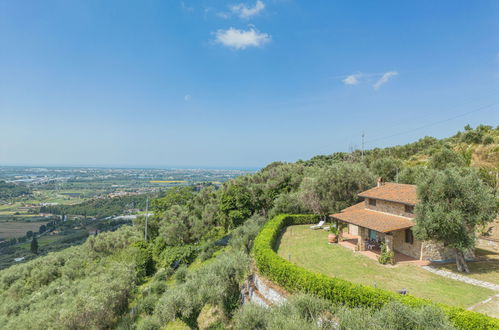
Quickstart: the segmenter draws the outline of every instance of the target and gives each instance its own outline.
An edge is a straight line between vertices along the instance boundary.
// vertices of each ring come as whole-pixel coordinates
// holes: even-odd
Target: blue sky
[[[366,136],[366,148],[411,142],[426,135],[441,137],[452,135],[466,124],[499,124],[499,1],[310,1],[276,0],[244,1],[123,1],[64,1],[0,1],[0,165],[61,165],[259,168],[274,160],[289,161],[360,147],[362,130]]]

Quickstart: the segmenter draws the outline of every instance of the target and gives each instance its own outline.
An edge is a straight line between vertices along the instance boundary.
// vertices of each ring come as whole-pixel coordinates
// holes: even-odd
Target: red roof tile
[[[397,202],[410,205],[415,205],[417,201],[416,185],[392,183],[386,183],[381,186],[373,188],[363,192],[358,195],[360,197],[390,201]]]
[[[334,218],[352,224],[384,233],[412,227],[415,223],[411,219],[404,217],[367,209],[363,208],[351,209],[355,207],[358,207],[359,203],[338,213],[329,215]]]
[[[341,211],[342,213],[345,212],[358,210],[365,209],[365,203],[363,200],[362,202],[355,204],[349,207],[342,210]]]

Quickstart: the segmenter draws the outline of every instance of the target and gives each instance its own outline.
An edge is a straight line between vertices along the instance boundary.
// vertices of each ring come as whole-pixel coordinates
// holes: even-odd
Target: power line
[[[439,123],[452,120],[466,115],[475,112],[477,112],[484,109],[480,108],[466,113],[437,122],[416,128],[412,130],[396,133],[392,135],[378,138],[371,140],[365,141],[365,143],[371,143],[380,140],[389,138],[393,136],[396,136],[404,134],[427,127],[439,124]],[[460,106],[467,105],[473,103],[478,100],[483,98],[472,97],[464,100],[460,102]],[[483,91],[487,97],[497,96],[499,93],[496,88],[494,88],[489,90]],[[395,125],[401,123],[406,123],[408,119],[397,119],[392,121],[387,125],[385,122],[385,128],[386,126]],[[347,141],[358,138],[358,133],[347,136],[342,136],[341,139]],[[420,115],[418,116],[412,116],[412,120],[417,119],[424,119],[430,117],[427,115]],[[449,108],[445,108],[449,110],[449,111],[456,110],[456,106],[452,106]],[[322,145],[322,147],[326,148],[330,146],[330,143]],[[374,134],[369,134],[370,132],[368,128],[368,135],[372,136]],[[496,104],[499,102],[494,102],[492,105]],[[488,105],[484,107],[490,107],[491,105]]]
[[[429,124],[423,125],[413,129],[402,132],[395,133],[387,136],[382,137],[367,141],[366,143],[371,144],[378,141],[413,132],[416,131],[443,123],[453,120],[457,118],[463,117],[472,113],[478,112],[484,110],[493,106],[497,104],[499,104],[499,101],[497,101],[492,103],[467,112],[435,122]]]

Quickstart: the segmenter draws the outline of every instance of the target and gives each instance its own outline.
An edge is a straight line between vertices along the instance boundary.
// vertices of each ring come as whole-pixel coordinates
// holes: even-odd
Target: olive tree
[[[496,200],[490,187],[483,183],[474,171],[460,171],[456,169],[447,169],[443,171],[431,170],[425,176],[421,176],[418,183],[417,192],[419,201],[415,208],[415,216],[416,225],[414,229],[416,237],[422,240],[433,240],[441,242],[446,246],[455,249],[457,270],[461,272],[469,272],[464,256],[465,251],[474,248],[478,229],[490,222],[495,218],[497,210]]]
[[[392,157],[384,157],[375,160],[370,166],[371,170],[376,176],[381,177],[387,181],[395,181],[396,178],[403,166],[401,161]]]
[[[375,185],[375,177],[363,164],[339,163],[329,167],[312,168],[305,176],[300,187],[300,196],[303,204],[315,213],[320,215],[326,218],[329,213],[338,212],[342,209],[352,205],[359,200],[357,194]]]

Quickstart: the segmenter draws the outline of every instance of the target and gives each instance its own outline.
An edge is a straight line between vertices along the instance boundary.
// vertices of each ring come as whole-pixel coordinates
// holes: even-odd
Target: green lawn
[[[435,302],[464,307],[469,307],[494,295],[494,291],[442,277],[424,270],[417,266],[408,264],[393,266],[383,266],[376,261],[336,244],[327,244],[327,237],[328,233],[322,230],[310,230],[309,225],[289,226],[283,234],[278,249],[278,254],[296,264],[310,270],[328,275],[337,277],[361,284],[372,286],[375,280],[378,288],[394,291],[406,288],[412,296],[430,299]]]
[[[493,297],[491,301],[488,302],[483,304],[480,304],[471,310],[491,316],[492,316],[496,318],[499,318],[499,298],[497,297]]]
[[[485,261],[469,262],[468,265],[471,273],[465,274],[461,274],[478,280],[486,281],[495,284],[499,284],[499,260],[493,260],[489,261]],[[444,270],[451,271],[457,273],[457,269],[456,264],[445,264],[436,267]]]

